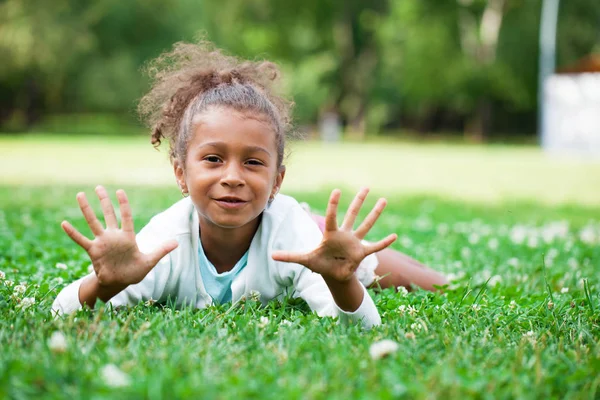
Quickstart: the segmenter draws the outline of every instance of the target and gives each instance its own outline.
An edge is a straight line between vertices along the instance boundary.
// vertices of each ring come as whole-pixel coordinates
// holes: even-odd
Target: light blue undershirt
[[[232,300],[232,292],[231,288],[232,282],[235,278],[247,264],[248,256],[248,252],[246,252],[230,271],[219,274],[212,263],[207,258],[204,252],[201,241],[199,240],[198,252],[199,256],[199,266],[205,289],[212,299],[215,304],[222,304]]]

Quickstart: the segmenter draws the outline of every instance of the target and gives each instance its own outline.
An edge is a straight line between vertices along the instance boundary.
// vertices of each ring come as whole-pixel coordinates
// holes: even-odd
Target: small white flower
[[[54,353],[64,353],[67,348],[67,342],[65,337],[60,331],[55,331],[51,336],[48,341],[48,346],[50,350]]]
[[[411,324],[410,328],[414,331],[420,332],[422,329],[422,325],[419,323],[415,323]]]
[[[561,293],[564,294],[569,292],[569,288],[568,287],[564,287],[561,289]]]
[[[59,263],[61,262],[58,263],[54,266],[58,269],[66,270],[67,269],[67,265],[63,263]]]
[[[554,307],[554,303],[551,301],[550,300],[547,304],[548,309],[553,309]]]
[[[480,311],[481,310],[481,306],[478,304],[473,304],[472,307],[472,309],[476,312]]]
[[[389,355],[394,353],[398,351],[399,347],[398,343],[388,339],[386,339],[381,341],[373,343],[369,349],[369,354],[373,360],[378,360]]]
[[[410,316],[413,317],[417,314],[418,311],[415,306],[409,305],[407,309]]]
[[[20,308],[23,310],[24,310],[30,307],[34,304],[35,304],[35,298],[33,297],[25,297],[27,298],[23,298],[20,304]]]
[[[510,308],[513,309],[517,307],[517,304],[515,300],[511,300],[511,301],[509,305]]]
[[[494,275],[489,279],[488,284],[490,287],[494,287],[495,286],[502,281],[502,277],[499,275]]]
[[[498,239],[494,238],[491,238],[488,242],[488,247],[492,250],[497,250],[499,243]]]
[[[129,376],[118,368],[115,364],[108,364],[102,368],[101,373],[102,379],[107,386],[118,388],[116,387],[122,387],[129,386],[131,381]]]
[[[399,310],[400,315],[404,315],[406,311],[407,308],[406,305],[400,305],[398,308],[398,312]]]
[[[6,276],[4,272],[2,271],[0,271],[0,280],[4,280]]]
[[[574,270],[579,268],[579,262],[574,258],[572,257],[568,259],[567,264],[571,269],[575,269]]]
[[[405,286],[398,286],[397,289],[398,293],[403,297],[406,297],[408,294],[409,293]]]
[[[406,248],[410,248],[412,246],[413,242],[408,236],[403,235],[400,239],[400,243],[402,247]]]
[[[23,284],[19,284],[14,287],[14,293],[17,294],[23,294],[26,290],[26,285]]]
[[[405,335],[405,336],[407,339],[411,339],[414,340],[416,336],[415,333],[411,331],[412,332],[407,332]]]
[[[468,240],[470,244],[474,245],[478,243],[480,239],[480,235],[476,233],[471,233],[469,236]]]
[[[292,322],[286,319],[285,319],[280,322],[281,327],[282,326],[291,326],[292,324]]]
[[[509,259],[507,263],[508,263],[508,265],[514,268],[517,268],[519,266],[519,262],[518,258],[513,257]]]
[[[149,307],[153,306],[156,302],[157,301],[151,298],[150,298],[144,303],[145,305],[145,306]]]
[[[537,236],[530,236],[528,239],[527,244],[529,248],[537,248],[539,243]]]
[[[254,301],[260,301],[261,297],[261,293],[260,292],[255,290],[251,290],[250,293],[250,299]]]
[[[464,258],[469,258],[471,255],[471,249],[467,247],[463,247],[461,250],[461,256]]]
[[[258,326],[261,328],[263,328],[269,324],[269,318],[264,316],[261,316],[259,320]]]
[[[528,332],[524,334],[524,336],[529,337],[530,337],[530,338],[535,336],[535,332],[530,330],[529,332],[528,330]]]

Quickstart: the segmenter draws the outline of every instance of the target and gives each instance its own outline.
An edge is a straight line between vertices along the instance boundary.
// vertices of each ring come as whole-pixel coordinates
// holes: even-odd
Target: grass
[[[152,216],[180,198],[175,187],[144,186],[130,180],[118,166],[140,155],[131,141],[116,142],[124,146],[77,138],[62,144],[11,141],[12,150],[0,156],[4,185],[0,187],[0,270],[7,275],[0,285],[0,398],[598,398],[600,379],[600,222],[597,203],[554,195],[549,188],[535,196],[509,194],[512,177],[503,176],[503,196],[451,196],[443,188],[438,192],[421,191],[417,185],[405,191],[399,175],[391,184],[389,206],[369,237],[377,239],[390,231],[399,232],[399,240],[393,246],[452,276],[453,284],[443,295],[417,290],[406,295],[389,290],[372,293],[382,316],[383,326],[364,332],[354,326],[342,326],[311,314],[304,304],[292,301],[263,308],[251,299],[234,307],[229,304],[196,311],[143,304],[121,311],[82,311],[70,317],[53,320],[49,308],[58,290],[88,269],[87,256],[62,233],[59,222],[66,218],[87,233],[73,195],[82,189],[92,196],[92,186],[98,182],[84,182],[84,172],[69,170],[76,155],[88,165],[81,168],[94,172],[100,164],[112,194],[118,185],[129,193],[139,230]],[[486,160],[502,154],[522,157],[522,165],[550,165],[553,163],[531,149],[407,147],[432,161],[434,176],[450,160]],[[45,178],[36,180],[31,159],[16,161],[30,167],[26,185],[11,185],[17,179],[5,169],[7,154],[15,158],[16,148],[36,149],[34,154],[52,162],[55,180],[44,183],[50,166],[42,164],[37,170]],[[286,191],[322,211],[329,190],[307,189],[301,182]],[[391,164],[389,152],[372,153],[382,148],[344,147],[340,153]],[[398,343],[398,351],[376,361],[369,356],[370,345],[386,338]],[[47,342],[54,332],[61,332],[67,338],[65,352],[52,351]],[[329,152],[311,143],[302,148],[316,164]],[[568,168],[592,171],[580,179],[593,179],[595,165],[568,161]],[[113,387],[118,381],[105,366],[113,365],[126,375],[127,386]],[[588,199],[599,199],[599,185],[582,188]],[[540,179],[567,186],[566,179],[539,173]],[[535,176],[537,167],[523,168],[519,176]],[[312,175],[314,166],[307,166],[309,176],[327,183],[320,175]],[[352,175],[346,170],[337,170],[341,179]],[[81,173],[81,181],[70,182],[71,175]],[[35,298],[35,304],[25,308],[26,298]],[[472,178],[482,172],[463,170]],[[95,159],[99,146],[106,156]],[[349,179],[343,183],[352,189],[356,183]],[[14,287],[23,281],[24,294]],[[455,149],[462,157],[445,154]],[[341,163],[343,156],[330,154]],[[347,207],[349,194],[342,198]]]

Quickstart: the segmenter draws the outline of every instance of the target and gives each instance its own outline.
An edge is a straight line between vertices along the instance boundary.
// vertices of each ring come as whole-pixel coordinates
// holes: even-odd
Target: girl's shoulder
[[[193,204],[190,198],[188,197],[177,202],[167,209],[154,216],[142,230],[148,230],[165,237],[173,237],[190,233],[193,220],[195,214]]]

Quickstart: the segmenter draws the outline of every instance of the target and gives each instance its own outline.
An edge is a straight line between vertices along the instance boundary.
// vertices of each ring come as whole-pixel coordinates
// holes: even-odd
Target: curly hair
[[[290,116],[293,103],[275,92],[274,86],[281,73],[276,65],[267,61],[258,62],[241,60],[225,54],[208,41],[202,40],[195,44],[179,42],[174,45],[172,50],[163,54],[148,63],[145,69],[152,81],[152,88],[141,100],[138,106],[138,112],[143,122],[152,130],[151,143],[157,148],[165,138],[169,143],[169,155],[172,163],[175,158],[185,161],[187,146],[191,138],[196,117],[209,108],[217,106],[230,107],[241,112],[250,112],[267,118],[275,131],[278,154],[278,167],[283,163],[286,136],[290,133]]]

